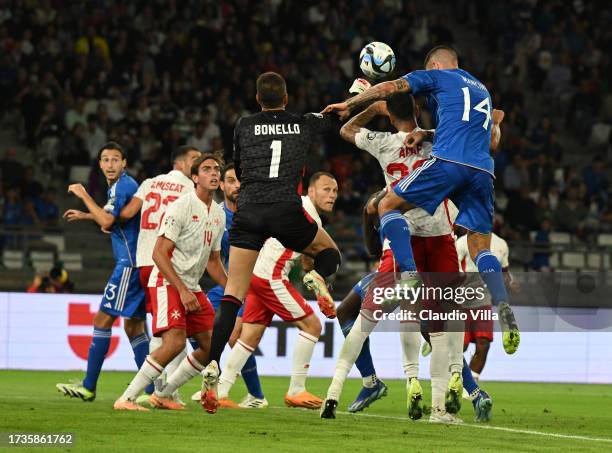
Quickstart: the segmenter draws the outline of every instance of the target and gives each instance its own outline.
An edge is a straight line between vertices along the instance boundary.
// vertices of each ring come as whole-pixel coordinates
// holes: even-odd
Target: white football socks
[[[418,378],[419,366],[420,338],[421,340],[420,325],[414,322],[402,322],[400,325],[400,336],[403,354],[403,369],[408,382],[410,381],[410,378]]]
[[[157,395],[162,397],[169,398],[173,395],[174,392],[192,378],[201,373],[205,366],[199,362],[190,354],[185,357],[176,368],[173,373],[169,373],[166,385],[164,387],[160,393],[156,392]]]
[[[227,398],[232,387],[240,371],[244,366],[250,355],[254,352],[254,348],[252,348],[240,340],[237,340],[227,359],[219,380],[218,395],[219,399]]]
[[[327,393],[327,399],[339,400],[343,385],[350,370],[354,364],[362,348],[365,341],[378,323],[367,319],[361,313],[357,318],[352,329],[345,339],[338,358],[333,379]]]
[[[292,371],[288,395],[293,396],[305,391],[305,383],[314,349],[315,346],[318,341],[318,338],[300,330],[293,354],[292,367]]]
[[[449,378],[448,366],[449,362],[449,357],[447,344],[446,333],[442,332],[430,333],[430,342],[432,349],[430,364],[431,383],[432,391],[432,408],[445,411],[445,393]]]
[[[168,376],[172,375],[187,355],[187,347],[176,356],[176,357],[169,362],[165,368],[164,373]],[[161,346],[163,342],[161,337],[157,337],[153,336],[150,340],[149,345],[149,353],[151,353],[157,349]]]
[[[455,321],[448,321],[445,333],[447,339],[447,343],[449,358],[449,369],[451,373],[457,372],[461,373],[463,368],[463,357],[464,329],[464,325],[463,321],[453,322]]]
[[[163,367],[154,360],[151,356],[147,356],[141,367],[123,394],[119,399],[123,401],[128,400],[134,401],[143,390],[162,374]]]

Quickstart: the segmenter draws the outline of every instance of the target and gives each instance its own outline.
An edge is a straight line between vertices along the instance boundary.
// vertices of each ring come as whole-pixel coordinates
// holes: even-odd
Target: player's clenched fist
[[[198,301],[196,296],[191,291],[187,290],[181,290],[180,295],[181,303],[184,305],[186,312],[190,313],[191,312],[197,312],[201,310],[201,307]]]
[[[75,184],[73,184],[69,185],[68,189],[68,193],[72,193],[79,198],[84,198],[87,193],[87,192],[83,185],[79,183]]]

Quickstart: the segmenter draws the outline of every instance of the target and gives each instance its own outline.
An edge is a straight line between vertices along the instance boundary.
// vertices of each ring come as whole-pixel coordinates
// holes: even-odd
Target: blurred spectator
[[[52,227],[57,225],[59,218],[59,208],[56,203],[56,190],[53,188],[48,188],[44,190],[39,198],[34,199],[33,203],[36,215],[41,225],[45,227]]]
[[[530,197],[530,192],[528,186],[522,186],[517,195],[510,198],[505,213],[505,221],[513,228],[520,231],[531,231],[536,229],[537,223],[535,212],[536,210],[536,206],[534,202]]]
[[[85,143],[89,154],[90,160],[94,160],[97,158],[97,154],[100,149],[107,141],[107,135],[103,128],[100,127],[96,114],[89,114],[87,117],[87,128],[85,132]]]
[[[529,180],[529,176],[527,171],[525,168],[525,163],[523,157],[517,153],[513,157],[510,165],[507,166],[503,176],[504,186],[509,197],[511,197],[519,192],[521,188],[528,186]]]
[[[74,290],[74,283],[69,278],[67,271],[57,265],[50,270],[48,274],[42,274],[44,275],[36,274],[31,284],[27,289],[27,293],[72,293]]]
[[[533,257],[532,266],[533,269],[539,271],[550,269],[550,242],[549,235],[551,231],[551,223],[549,219],[543,219],[540,225],[540,229],[536,233],[534,239],[535,249]]]
[[[24,172],[24,166],[17,159],[17,151],[13,147],[6,150],[3,158],[0,162],[0,167],[3,183],[8,187],[17,185],[23,180]]]
[[[579,187],[577,184],[573,184],[567,188],[562,199],[559,203],[555,212],[554,221],[555,229],[559,231],[568,232],[581,232],[583,224],[587,217],[588,213],[588,208],[585,206],[584,201],[579,198]]]
[[[24,171],[24,175],[23,179],[21,183],[21,194],[24,199],[34,199],[38,197],[42,194],[43,190],[43,186],[39,182],[34,179],[34,167],[30,166],[26,166]]]
[[[2,218],[5,225],[19,225],[25,223],[26,215],[24,205],[21,198],[20,189],[16,187],[8,187],[5,191],[5,197]]]
[[[593,159],[592,164],[586,167],[583,171],[583,178],[587,191],[587,196],[592,199],[595,199],[599,206],[603,206],[605,203],[608,197],[607,193],[610,186],[608,176],[606,172],[603,157],[598,156]]]

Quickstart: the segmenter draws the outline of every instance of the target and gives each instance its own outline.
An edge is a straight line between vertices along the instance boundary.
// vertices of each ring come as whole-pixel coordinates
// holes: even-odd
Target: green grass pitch
[[[381,451],[433,452],[534,451],[612,451],[612,385],[539,384],[487,382],[482,385],[494,398],[494,419],[488,424],[474,424],[472,405],[465,400],[461,415],[466,424],[462,426],[431,425],[424,421],[412,422],[406,415],[404,382],[388,381],[389,395],[359,415],[347,414],[345,409],[359,390],[360,380],[349,380],[345,387],[337,420],[321,420],[317,412],[286,408],[282,405],[289,378],[263,377],[263,386],[271,407],[264,410],[221,410],[214,415],[206,414],[197,403],[189,402],[187,411],[177,412],[155,410],[150,413],[113,412],[112,404],[131,379],[132,373],[102,372],[96,401],[91,404],[65,397],[56,391],[54,383],[81,376],[80,372],[0,371],[0,432],[71,432],[76,435],[73,447],[56,447],[52,450],[85,451],[305,451],[309,452],[332,451],[352,452]],[[311,378],[308,382],[309,390],[323,397],[330,379]],[[185,400],[200,386],[197,377],[181,390]],[[246,393],[240,379],[230,395],[237,401]],[[429,403],[429,383],[424,381],[425,401]]]

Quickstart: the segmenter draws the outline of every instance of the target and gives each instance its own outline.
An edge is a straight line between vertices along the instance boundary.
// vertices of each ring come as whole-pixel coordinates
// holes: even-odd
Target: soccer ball
[[[371,42],[364,47],[361,51],[359,59],[360,70],[368,77],[375,79],[379,79],[388,75],[394,70],[396,61],[394,53],[390,46],[381,42]]]

